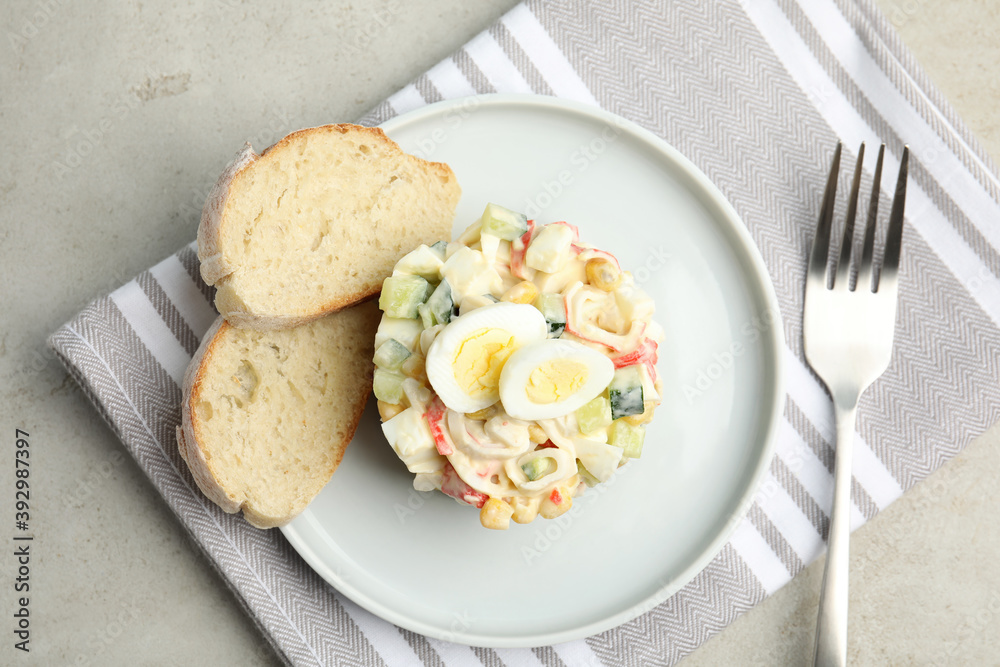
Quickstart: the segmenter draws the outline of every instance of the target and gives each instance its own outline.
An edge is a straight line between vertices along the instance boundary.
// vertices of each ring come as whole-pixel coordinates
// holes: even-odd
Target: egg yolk
[[[468,395],[475,398],[493,395],[499,397],[498,387],[500,375],[506,361],[515,350],[515,338],[510,332],[497,328],[484,328],[474,332],[457,346],[452,363],[455,378],[460,388]]]
[[[580,390],[587,381],[588,373],[587,365],[580,361],[571,359],[553,359],[545,362],[533,370],[528,379],[526,390],[527,397],[536,404],[548,404],[563,400]]]

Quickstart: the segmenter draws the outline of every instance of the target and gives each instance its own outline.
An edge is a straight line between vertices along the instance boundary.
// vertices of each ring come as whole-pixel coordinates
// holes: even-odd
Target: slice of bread
[[[293,132],[258,156],[248,143],[221,176],[205,204],[198,232],[198,251],[203,279],[218,288],[215,303],[220,313],[236,327],[264,330],[285,328],[307,322],[377,294],[398,259],[418,245],[450,239],[454,214],[461,192],[454,174],[446,164],[428,162],[405,153],[379,129],[350,125],[329,125]]]
[[[242,510],[247,521],[261,529],[283,525],[299,514],[331,478],[353,436],[371,388],[373,343],[380,313],[372,301],[291,329],[265,332],[234,328],[220,316],[206,335],[185,374],[181,424],[177,429],[179,450],[204,494],[229,514]]]

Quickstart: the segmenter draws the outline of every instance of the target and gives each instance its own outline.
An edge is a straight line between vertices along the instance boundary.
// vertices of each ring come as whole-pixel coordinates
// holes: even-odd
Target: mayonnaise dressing
[[[512,507],[514,521],[529,523],[539,512],[552,517],[569,506],[567,501],[587,488],[583,478],[605,482],[625,460],[622,447],[608,444],[612,428],[609,423],[583,435],[573,412],[560,418],[531,422],[510,418],[499,401],[489,409],[467,414],[446,408],[440,414],[431,408],[436,399],[419,366],[435,339],[448,324],[417,330],[413,320],[388,322],[385,317],[378,333],[383,341],[398,332],[403,343],[415,356],[407,367],[400,406],[407,414],[387,421],[383,429],[394,448],[415,475],[414,487],[420,490],[439,489],[461,501],[482,507],[487,498],[498,498]],[[439,279],[449,280],[458,317],[495,303],[512,287],[528,279],[540,294],[558,294],[565,304],[565,339],[575,340],[610,357],[617,368],[626,363],[640,365],[646,414],[632,418],[648,420],[661,398],[661,381],[655,374],[656,345],[664,339],[663,329],[652,320],[654,305],[628,272],[622,273],[619,286],[609,292],[587,284],[586,261],[599,257],[618,264],[612,255],[579,242],[575,228],[564,223],[531,227],[524,236],[509,242],[482,232],[483,224],[478,220],[444,248]],[[423,416],[427,427],[411,423],[416,413]],[[406,263],[402,261],[396,271],[405,271]],[[537,433],[543,433],[546,441],[539,443]],[[413,433],[400,433],[405,426]],[[527,247],[522,240],[531,237]]]

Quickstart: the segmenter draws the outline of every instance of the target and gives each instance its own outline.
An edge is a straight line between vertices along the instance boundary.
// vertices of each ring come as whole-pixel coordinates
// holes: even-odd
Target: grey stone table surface
[[[498,18],[515,0],[443,0],[246,4],[237,0],[73,4],[62,0],[0,3],[5,45],[0,45],[0,283],[3,287],[0,314],[0,427],[8,440],[0,470],[0,509],[12,511],[14,432],[19,427],[31,433],[33,553],[31,563],[31,654],[13,649],[16,561],[9,555],[0,566],[0,664],[79,665],[274,665],[278,660],[140,470],[44,345],[45,337],[86,304],[193,239],[203,195],[234,150],[249,136],[260,147],[295,128],[356,118]],[[995,428],[855,534],[853,546],[851,649],[855,664],[997,664],[994,647],[1000,646],[1000,516],[994,482],[1000,475],[1000,428]],[[1000,57],[1000,7],[985,0],[878,0],[904,39],[995,158],[1000,158],[1000,85],[995,73]],[[809,658],[821,563],[816,564],[685,660],[684,665],[804,664]]]

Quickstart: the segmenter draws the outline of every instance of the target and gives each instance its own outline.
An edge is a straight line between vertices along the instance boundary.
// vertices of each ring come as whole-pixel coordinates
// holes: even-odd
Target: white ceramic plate
[[[410,475],[383,438],[373,400],[337,474],[302,515],[282,530],[292,545],[325,580],[361,606],[402,627],[439,639],[492,647],[538,646],[576,639],[609,629],[647,611],[689,582],[718,553],[742,517],[771,458],[773,437],[785,403],[781,369],[782,334],[773,289],[761,258],[738,216],[710,181],[676,150],[637,126],[599,109],[546,97],[499,95],[438,103],[392,119],[382,127],[404,150],[451,165],[463,189],[454,234],[476,219],[489,201],[525,212],[542,223],[563,219],[579,226],[583,240],[613,252],[657,302],[657,318],[668,336],[660,348],[659,370],[665,381],[664,400],[648,430],[642,458],[623,467],[609,485],[588,490],[565,516],[496,532],[481,528],[477,511],[440,494],[414,492]]]

